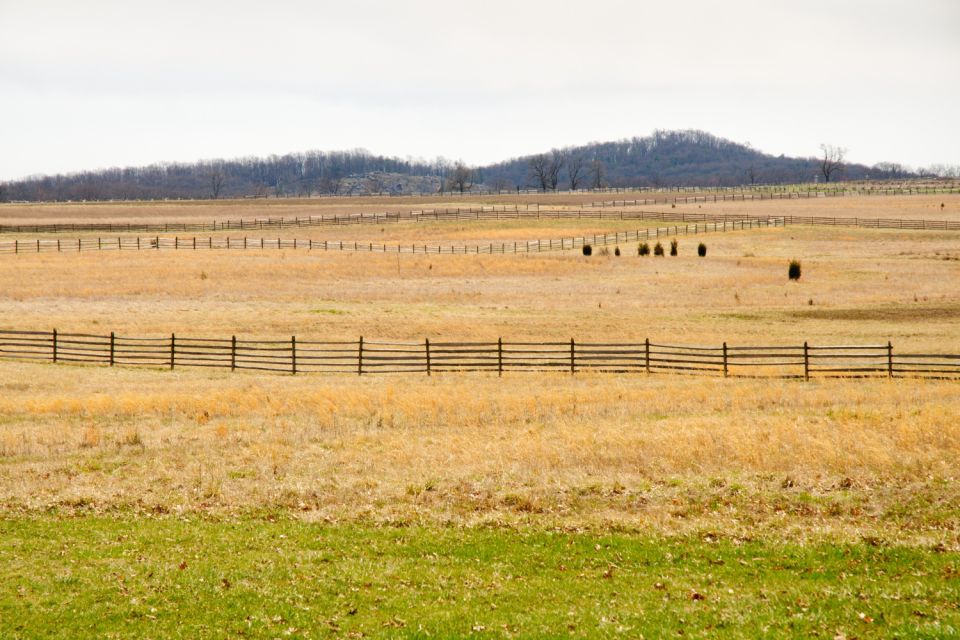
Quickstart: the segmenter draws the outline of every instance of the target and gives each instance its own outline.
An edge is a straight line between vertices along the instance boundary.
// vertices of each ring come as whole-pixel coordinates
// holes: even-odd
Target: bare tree
[[[470,191],[473,186],[473,176],[474,172],[461,161],[458,161],[447,177],[447,188],[451,191],[458,191],[462,194],[466,191]]]
[[[342,177],[334,175],[327,175],[319,180],[319,189],[321,193],[326,193],[334,195],[338,195],[342,189],[343,183]]]
[[[505,190],[509,190],[512,185],[507,179],[501,177],[494,179],[492,185],[492,189],[498,193]]]
[[[5,183],[1,182],[0,183],[0,202],[5,202],[6,200],[7,191],[7,187]]]
[[[226,178],[221,164],[216,164],[211,166],[209,175],[211,194],[213,199],[218,199],[222,191]]]
[[[382,194],[386,187],[386,181],[384,176],[372,172],[366,179],[366,186],[368,191],[372,194]]]
[[[751,162],[747,170],[747,176],[749,180],[751,185],[756,184],[757,176],[757,171],[755,165]]]
[[[552,150],[547,168],[548,183],[551,190],[556,191],[559,181],[559,174],[564,165],[564,156],[557,150]]]
[[[576,191],[585,177],[584,161],[582,156],[567,156],[566,161],[567,171],[569,179],[570,191]]]
[[[591,163],[590,170],[592,188],[596,189],[600,189],[604,186],[605,168],[603,162],[600,160],[595,158]]]
[[[545,192],[548,188],[549,182],[549,172],[550,158],[545,154],[539,154],[529,158],[528,169],[528,173],[530,177],[536,180],[541,190]]]
[[[845,155],[847,151],[845,148],[835,146],[831,144],[821,144],[820,148],[823,153],[823,156],[820,162],[820,172],[824,179],[828,184],[834,176],[843,171]]]

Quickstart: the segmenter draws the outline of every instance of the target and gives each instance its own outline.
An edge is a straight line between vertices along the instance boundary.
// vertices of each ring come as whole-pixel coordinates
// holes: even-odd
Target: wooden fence
[[[579,219],[592,220],[649,220],[695,222],[727,222],[749,220],[766,220],[775,217],[790,225],[836,226],[893,229],[934,230],[960,230],[960,221],[917,219],[810,216],[766,216],[744,214],[717,214],[693,212],[631,210],[605,210],[608,204],[616,203],[617,207],[633,207],[654,203],[650,199],[589,204],[591,208],[574,210],[544,209],[538,205],[471,207],[423,210],[404,212],[365,213],[287,218],[243,218],[205,223],[73,223],[30,225],[0,225],[0,234],[88,232],[119,233],[180,233],[246,230],[257,231],[322,226],[369,225],[453,221],[538,220]]]
[[[386,224],[426,220],[499,219],[498,214],[536,212],[540,206],[535,204],[523,207],[515,206],[493,206],[429,209],[409,211],[325,215],[287,218],[283,217],[265,217],[241,218],[207,222],[110,223],[60,223],[0,225],[0,233],[44,233],[87,232],[132,233],[211,232],[241,230],[260,230],[323,226],[332,226],[362,224]]]
[[[641,206],[653,204],[689,204],[717,202],[812,199],[835,197],[954,194],[960,193],[960,189],[950,188],[901,187],[895,188],[861,189],[819,189],[776,191],[758,190],[727,193],[707,193],[703,195],[643,198],[630,200],[611,200],[588,203],[585,207],[608,207]]]
[[[359,340],[321,341],[298,338],[280,339],[197,338],[172,335],[161,337],[137,337],[59,332],[0,330],[0,358],[60,363],[86,363],[162,367],[210,367],[234,370],[258,370],[292,374],[305,373],[355,374],[398,373],[425,374],[476,371],[502,374],[506,372],[547,372],[674,373],[727,376],[795,378],[828,377],[919,377],[960,378],[960,355],[895,352],[892,345],[850,345],[744,346],[723,344],[719,346],[683,346],[652,342],[518,341],[483,341],[463,342],[426,339],[420,342]]]
[[[582,236],[507,242],[444,244],[411,243],[393,244],[353,241],[334,241],[291,238],[207,237],[119,236],[90,238],[18,240],[0,242],[0,254],[15,254],[57,252],[165,250],[200,250],[204,249],[251,250],[287,249],[317,251],[348,251],[385,253],[477,255],[484,254],[514,254],[577,249],[587,244],[600,246],[682,235],[690,235],[782,226],[782,219],[771,218],[697,223]]]

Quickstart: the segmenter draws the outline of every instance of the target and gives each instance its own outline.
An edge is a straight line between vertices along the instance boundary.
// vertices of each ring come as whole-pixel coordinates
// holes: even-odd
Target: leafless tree
[[[605,170],[603,162],[599,159],[595,159],[591,162],[590,171],[592,188],[597,189],[603,188],[604,184]]]
[[[510,182],[506,179],[501,177],[493,180],[492,187],[493,190],[498,193],[502,191],[509,190],[512,186]]]
[[[211,194],[213,199],[218,199],[222,191],[226,178],[223,170],[222,165],[216,164],[211,166],[209,175]]]
[[[6,200],[7,191],[7,187],[5,183],[1,182],[0,183],[0,202],[5,202]]]
[[[461,194],[472,189],[473,185],[473,170],[466,166],[462,161],[458,161],[447,177],[447,188],[451,191],[459,191]]]
[[[528,173],[530,177],[536,181],[542,191],[547,191],[549,183],[549,170],[550,158],[545,154],[539,154],[529,158],[528,169]]]
[[[749,180],[751,185],[756,184],[757,177],[757,173],[755,165],[752,162],[747,169],[747,176]]]
[[[547,167],[548,183],[551,190],[556,191],[559,181],[559,174],[564,165],[564,156],[557,150],[553,150],[549,158],[549,162]]]
[[[843,171],[845,155],[847,151],[845,148],[835,146],[831,144],[821,144],[820,146],[823,156],[820,162],[820,172],[824,179],[828,184],[834,176]]]
[[[570,191],[576,191],[585,177],[584,160],[582,156],[567,156],[566,161],[567,171],[569,179]]]
[[[338,195],[343,187],[343,179],[338,176],[327,175],[320,179],[319,186],[319,190],[323,193]]]
[[[386,187],[386,181],[384,176],[374,173],[366,178],[366,186],[368,191],[373,194],[382,194]]]

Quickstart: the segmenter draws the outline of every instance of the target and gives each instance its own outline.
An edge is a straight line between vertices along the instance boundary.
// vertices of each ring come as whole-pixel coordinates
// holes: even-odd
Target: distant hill
[[[611,142],[602,142],[551,151],[564,159],[557,188],[569,189],[571,185],[571,168],[579,159],[582,178],[577,187],[615,186],[661,187],[670,186],[731,186],[757,183],[766,184],[812,182],[819,173],[819,158],[796,158],[766,154],[747,146],[717,137],[702,131],[688,130],[684,131],[657,131],[647,137]],[[485,184],[523,184],[539,186],[536,177],[531,178],[530,160],[537,156],[525,156],[482,168]],[[912,173],[892,164],[877,167],[849,163],[836,178],[844,180],[871,178],[880,179],[913,177]]]
[[[454,164],[446,160],[425,161],[378,156],[363,150],[336,152],[313,151],[286,155],[105,169],[68,174],[46,175],[0,184],[0,200],[22,201],[303,196],[314,194],[405,193],[436,192],[454,172]],[[731,186],[756,183],[792,183],[812,181],[819,172],[819,159],[774,156],[702,131],[657,131],[647,137],[564,148],[472,169],[472,189],[509,190],[519,188],[576,188],[651,186]],[[834,179],[883,179],[916,177],[912,173],[892,163],[872,167],[848,164]]]

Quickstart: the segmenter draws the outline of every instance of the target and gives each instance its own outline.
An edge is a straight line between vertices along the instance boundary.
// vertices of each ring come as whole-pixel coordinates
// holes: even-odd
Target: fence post
[[[723,344],[723,373],[724,377],[728,377],[728,353],[727,344],[725,341]]]
[[[497,354],[498,358],[498,376],[502,377],[503,369],[503,346],[502,337],[498,337],[498,350]]]
[[[362,365],[363,363],[363,349],[364,341],[363,336],[360,336],[358,346],[358,375],[362,375],[363,371]]]
[[[892,343],[888,340],[887,349],[887,358],[888,378],[893,378],[893,364]]]
[[[170,369],[173,370],[175,365],[175,334],[173,333],[171,334],[170,351]]]
[[[55,364],[58,360],[58,334],[57,329],[53,329],[52,334],[52,360]]]
[[[109,357],[109,365],[114,367],[115,359],[115,334],[112,330],[110,334]]]
[[[235,371],[236,367],[236,336],[234,335],[231,339],[231,372]]]
[[[571,338],[570,343],[570,373],[574,375],[576,371],[575,368],[575,342],[573,338]]]
[[[425,347],[426,369],[427,376],[431,376],[431,364],[430,345],[429,338],[425,338]]]
[[[650,366],[650,341],[648,337],[645,341],[645,369],[648,375],[651,371]]]
[[[296,340],[295,336],[291,336],[291,346],[292,368],[292,375],[296,375],[297,371],[296,348]]]
[[[807,342],[805,340],[803,347],[804,369],[804,376],[805,380],[809,381],[809,347]]]

